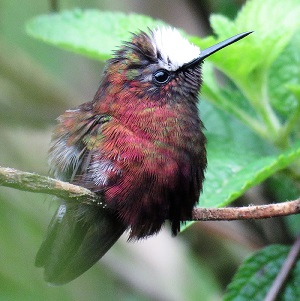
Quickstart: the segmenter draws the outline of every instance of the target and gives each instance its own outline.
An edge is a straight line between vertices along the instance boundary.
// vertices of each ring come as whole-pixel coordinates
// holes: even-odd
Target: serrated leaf
[[[47,43],[99,60],[107,60],[111,55],[112,51],[123,41],[127,41],[132,32],[143,30],[147,31],[148,27],[152,28],[156,26],[166,24],[161,21],[153,19],[147,16],[136,14],[127,14],[116,12],[107,12],[90,9],[86,10],[75,9],[71,11],[65,11],[55,14],[38,16],[27,23],[26,28],[28,34]]]
[[[219,69],[231,78],[234,82],[247,91],[255,90],[259,91],[264,82],[265,73],[273,62],[279,55],[289,42],[291,38],[300,25],[300,6],[297,0],[289,0],[285,1],[273,0],[259,1],[261,0],[253,0],[247,2],[238,15],[236,19],[232,21],[225,17],[220,15],[212,15],[210,19],[211,25],[218,37],[213,41],[210,39],[201,40],[193,39],[194,43],[205,48],[210,45],[234,35],[246,31],[255,31],[251,35],[213,55],[208,59],[214,63]]]
[[[224,95],[223,91],[219,88],[217,95],[211,81],[204,84],[203,89],[208,99],[224,110],[233,114],[262,136],[267,136],[265,126],[273,130],[272,126],[276,127],[275,117],[270,114],[266,113],[271,105],[272,98],[269,94],[268,85],[269,68],[282,52],[300,26],[300,6],[296,0],[288,0],[284,2],[277,0],[268,0],[264,1],[256,0],[252,0],[247,2],[234,21],[220,15],[212,15],[210,19],[211,25],[218,37],[217,39],[210,38],[202,39],[193,38],[192,41],[201,48],[205,48],[229,37],[241,32],[254,30],[252,34],[208,58],[215,66],[230,78],[230,79],[240,91],[240,97],[236,98],[231,93]],[[289,113],[295,106],[294,96],[289,96],[286,101],[288,105],[286,109]],[[286,102],[275,99],[274,101],[280,109],[284,110]],[[245,105],[245,103],[252,107],[257,113],[253,114]],[[278,70],[273,70],[272,75],[274,78],[277,76]],[[277,90],[282,88],[277,85]],[[298,67],[294,64],[294,70]],[[260,119],[256,116],[264,116]]]
[[[299,1],[295,0],[285,0],[287,1],[271,0],[262,1],[258,0],[253,0],[247,2],[233,22],[228,21],[222,26],[219,25],[220,17],[213,16],[211,20],[211,25],[220,38],[226,38],[230,34],[229,29],[231,30],[231,34],[235,34],[244,31],[253,30],[254,32],[251,37],[243,38],[243,51],[240,53],[246,63],[242,63],[249,67],[254,66],[254,61],[256,67],[261,62],[263,67],[273,62],[290,40],[292,36],[299,27],[300,23],[299,15],[300,11]],[[222,61],[224,66],[238,67],[235,61],[231,60],[232,51],[228,48],[222,53],[227,59]],[[216,59],[221,60],[222,55],[220,54],[215,56]],[[236,44],[241,44],[242,41]]]
[[[287,46],[273,63],[269,71],[269,87],[271,103],[279,112],[285,116],[287,116],[292,113],[299,104],[299,101],[291,91],[290,87],[294,87],[300,84],[300,57],[299,53],[300,43],[300,31],[298,31],[292,38],[290,42]]]
[[[268,156],[263,156],[240,145],[231,140],[226,140],[219,136],[214,136],[208,135],[208,144],[207,148],[208,158],[208,169],[206,175],[206,179],[203,193],[201,197],[199,206],[204,207],[219,207],[227,205],[243,194],[248,189],[260,183],[278,171],[284,168],[300,157],[300,145],[299,143],[289,150],[278,155]]]
[[[263,300],[281,268],[283,263],[287,256],[290,249],[289,247],[280,245],[272,245],[257,252],[245,261],[240,268],[229,285],[226,293],[224,297],[224,301],[259,301]],[[285,301],[300,300],[300,260],[298,260],[291,273],[286,284],[283,289],[278,298],[278,300]]]
[[[227,36],[229,37],[236,30],[234,27],[235,25],[233,21],[227,17],[223,15],[217,14],[212,14],[210,17],[210,23],[214,31],[217,35]]]

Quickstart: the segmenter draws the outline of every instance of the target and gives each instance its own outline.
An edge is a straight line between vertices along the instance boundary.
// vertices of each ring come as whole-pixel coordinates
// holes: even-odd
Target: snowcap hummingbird
[[[207,161],[203,126],[198,113],[198,95],[201,85],[201,66],[204,59],[219,50],[247,36],[250,32],[242,33],[201,51],[181,35],[176,29],[169,27],[155,28],[148,33],[142,32],[132,35],[131,41],[124,43],[107,63],[99,88],[93,100],[67,111],[58,118],[58,123],[53,134],[49,155],[49,161],[53,175],[61,180],[85,187],[98,194],[105,200],[106,208],[62,201],[49,226],[47,234],[36,256],[36,266],[44,268],[45,280],[56,285],[67,283],[82,274],[99,260],[118,239],[124,231],[129,230],[129,239],[141,239],[158,233],[166,220],[170,221],[172,233],[176,235],[180,230],[180,223],[191,218],[193,208],[199,200]]]

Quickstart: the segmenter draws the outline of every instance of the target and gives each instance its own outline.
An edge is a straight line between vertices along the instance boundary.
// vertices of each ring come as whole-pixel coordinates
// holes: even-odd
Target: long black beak
[[[201,51],[199,57],[188,63],[183,65],[182,67],[187,68],[198,63],[214,53],[236,42],[252,33],[254,31],[251,31],[247,32],[241,33],[225,40],[214,45]]]

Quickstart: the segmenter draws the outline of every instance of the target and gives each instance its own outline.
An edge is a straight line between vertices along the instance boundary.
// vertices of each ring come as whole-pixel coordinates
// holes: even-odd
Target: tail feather
[[[37,254],[35,264],[38,267],[44,267],[44,273],[46,281],[56,285],[60,285],[68,282],[78,277],[93,265],[106,253],[122,234],[127,229],[112,213],[107,210],[88,205],[68,205],[64,204],[59,207],[57,212],[54,216],[49,226],[47,235],[40,248]]]

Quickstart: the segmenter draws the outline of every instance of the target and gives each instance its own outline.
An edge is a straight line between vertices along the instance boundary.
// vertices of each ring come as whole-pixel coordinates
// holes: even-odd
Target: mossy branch
[[[105,201],[98,195],[85,188],[34,173],[25,172],[11,168],[0,167],[0,186],[5,186],[20,190],[38,193],[43,193],[55,196],[71,202],[75,202],[99,206],[105,207]],[[192,217],[191,221],[233,220],[258,219],[280,216],[283,216],[300,213],[300,198],[296,200],[274,204],[244,207],[212,208],[195,208]]]

